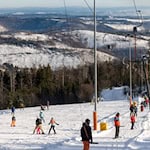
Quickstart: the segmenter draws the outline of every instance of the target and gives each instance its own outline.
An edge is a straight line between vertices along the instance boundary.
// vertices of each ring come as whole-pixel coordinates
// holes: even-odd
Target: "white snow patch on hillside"
[[[15,15],[24,15],[26,13],[22,12],[16,12],[11,14]]]
[[[23,32],[18,32],[20,33],[15,33],[14,36],[16,39],[26,40],[29,41],[27,40],[38,41],[46,41],[50,39],[51,39],[51,37],[47,35],[43,34],[34,34]]]
[[[88,48],[87,49],[81,48],[75,48],[68,46],[61,41],[57,40],[57,41],[53,40],[54,43],[52,45],[48,43],[46,44],[41,44],[41,47],[39,48],[24,46],[20,47],[20,46],[1,44],[0,47],[0,62],[1,66],[4,63],[9,63],[22,68],[27,67],[31,68],[32,67],[46,66],[49,64],[53,70],[62,67],[66,67],[75,68],[81,65],[92,63],[94,62],[94,48],[93,33],[92,31],[82,30],[77,30],[72,32],[73,36],[78,36],[78,37],[82,42],[86,44]],[[108,34],[101,32],[97,32],[97,37],[96,38],[98,51],[97,52],[98,57],[98,61],[110,61],[117,58],[103,52],[101,52],[101,48],[102,48],[106,45],[113,45],[115,49],[116,48],[125,48],[134,47],[135,42],[135,38],[125,38],[124,36],[120,36],[113,34]],[[53,37],[43,34],[33,34],[21,32],[22,33],[17,33],[13,35],[6,35],[2,34],[1,36],[4,38],[15,37],[16,39],[27,40],[36,41],[34,42],[43,41],[50,41]],[[137,37],[137,47],[142,47],[147,48],[148,42],[148,40],[139,39]],[[145,38],[146,39],[146,35]]]
[[[13,64],[15,66],[23,68],[27,67],[28,68],[34,67],[38,68],[40,66],[46,66],[49,64],[53,70],[61,67],[75,68],[78,66],[83,65],[89,63],[93,63],[94,59],[93,53],[93,49],[83,49],[67,47],[67,46],[60,44],[57,43],[57,45],[52,47],[53,46],[44,45],[42,49],[37,49],[33,47],[23,47],[11,45],[1,44],[0,47],[0,63],[1,65],[5,63]],[[103,61],[115,59],[116,58],[104,53],[98,52],[98,57],[100,61]]]
[[[114,29],[128,31],[133,31],[133,27],[135,27],[135,25],[131,25],[117,24],[104,24]],[[144,29],[144,27],[140,27],[139,26],[138,31],[143,31]]]
[[[114,34],[107,34],[103,32],[97,32],[96,34],[97,48],[101,48],[106,45],[115,45],[115,48],[123,48],[134,47],[135,39],[131,37],[126,38],[125,36]],[[94,47],[94,39],[93,41],[94,36],[93,31],[81,30],[77,30],[73,32],[73,34],[79,36],[77,37],[81,38],[82,42],[88,45],[86,46],[92,48]],[[137,47],[142,47],[147,48],[148,42],[148,41],[142,39],[138,39],[137,37],[137,43],[136,41]]]
[[[4,32],[9,30],[8,29],[1,25],[0,26],[0,32]]]

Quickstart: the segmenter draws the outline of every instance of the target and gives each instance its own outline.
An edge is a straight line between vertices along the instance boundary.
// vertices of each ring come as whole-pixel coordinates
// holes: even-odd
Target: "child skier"
[[[37,118],[36,121],[36,125],[34,129],[33,134],[34,134],[37,129],[37,132],[39,135],[41,130],[43,135],[44,133],[44,132],[42,128],[42,122],[40,118]]]
[[[50,134],[51,129],[53,129],[54,133],[55,135],[56,133],[55,128],[55,124],[58,125],[60,124],[56,123],[56,122],[53,117],[52,117],[49,123],[49,126],[51,124],[48,134]]]
[[[14,115],[12,118],[11,125],[11,127],[15,127],[16,125],[16,119]]]

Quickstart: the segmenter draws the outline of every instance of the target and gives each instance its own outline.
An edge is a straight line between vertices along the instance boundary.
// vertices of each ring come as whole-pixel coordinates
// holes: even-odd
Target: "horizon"
[[[48,6],[46,7],[39,7],[35,6],[33,7],[29,6],[31,7],[24,7],[0,8],[0,15],[7,14],[14,14],[16,15],[23,14],[21,15],[25,14],[40,13],[44,13],[44,14],[57,12],[61,14],[66,13],[66,8],[62,7],[54,7],[52,8]],[[136,10],[132,7],[125,6],[123,7],[102,7],[104,8],[97,7],[96,10],[97,14],[100,13],[101,13],[102,17],[104,15],[110,15],[114,16],[119,15],[120,17],[121,13],[124,17],[124,15],[128,15],[127,16],[132,14],[133,16],[137,16]],[[79,14],[86,15],[94,15],[91,12],[88,7],[76,6],[69,6],[67,9],[67,14],[74,15],[81,15]],[[142,9],[137,9],[140,10],[143,16],[150,16],[150,11],[148,6],[144,6],[140,8]]]
[[[42,8],[45,9],[43,8],[54,9],[64,8],[64,6],[48,7],[50,6],[22,6],[20,7],[0,7],[0,9],[17,9],[32,8],[40,8],[38,9]],[[116,6],[108,7],[110,6],[106,7],[96,7],[96,9],[113,9],[117,8],[122,9],[126,8],[136,10],[131,6]],[[85,7],[79,6],[69,6],[66,8],[81,8],[90,9],[88,7],[84,6]],[[148,9],[149,9],[149,6],[141,6],[141,8]]]
[[[94,0],[93,1],[89,0],[56,0],[55,1],[49,0],[32,0],[34,1],[26,0],[15,0],[11,1],[7,0],[0,0],[0,8],[9,8],[32,7],[49,7],[53,8],[58,7],[70,7],[74,6],[79,7],[77,6],[84,7],[89,7],[87,6],[93,7]],[[145,0],[143,4],[143,0],[137,0],[139,1],[133,0],[125,0],[121,1],[119,0],[115,0],[103,1],[95,0],[96,6],[97,7],[105,8],[106,7],[110,8],[111,7],[130,7],[134,8],[135,7],[134,4],[134,2],[138,10],[141,7],[150,6],[150,2],[149,0]]]

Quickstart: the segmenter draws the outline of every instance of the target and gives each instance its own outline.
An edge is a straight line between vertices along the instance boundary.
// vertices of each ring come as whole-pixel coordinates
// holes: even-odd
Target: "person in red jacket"
[[[135,119],[135,114],[132,113],[130,118],[131,120],[131,130],[134,129]]]
[[[120,113],[118,112],[114,118],[115,132],[115,138],[118,138],[119,137],[120,123],[120,118],[119,120]]]

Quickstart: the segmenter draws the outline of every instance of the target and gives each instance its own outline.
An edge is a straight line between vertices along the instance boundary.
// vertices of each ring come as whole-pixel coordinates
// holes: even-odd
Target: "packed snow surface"
[[[80,130],[83,121],[88,117],[91,121],[91,125],[93,129],[93,118],[94,103],[81,103],[79,104],[57,105],[50,105],[49,110],[45,109],[45,111],[43,111],[45,119],[45,123],[43,123],[43,127],[45,134],[33,134],[33,130],[35,126],[35,121],[40,112],[40,107],[30,107],[22,109],[16,109],[15,115],[16,117],[16,127],[10,127],[11,119],[12,115],[10,110],[1,110],[0,113],[1,124],[0,139],[0,149],[3,150],[66,150],[77,150],[82,149],[82,144],[80,134]],[[145,108],[143,112],[140,111],[140,106],[138,106],[138,114],[137,119],[134,130],[130,129],[131,125],[130,121],[129,102],[127,99],[117,100],[111,100],[111,93],[109,100],[100,101],[97,105],[98,123],[98,130],[96,131],[92,130],[93,137],[93,141],[99,144],[91,144],[90,150],[149,150],[150,140],[150,115],[149,108]],[[113,120],[114,117],[117,112],[120,112],[121,118],[120,138],[114,139],[115,130]],[[59,125],[55,127],[57,134],[55,134],[52,132],[48,136],[48,131],[50,126],[48,124],[52,116]],[[108,130],[100,131],[100,122],[106,122],[108,126]],[[109,92],[112,93],[112,90],[106,92],[108,98]],[[120,94],[120,99],[123,96],[120,91],[118,94]]]

